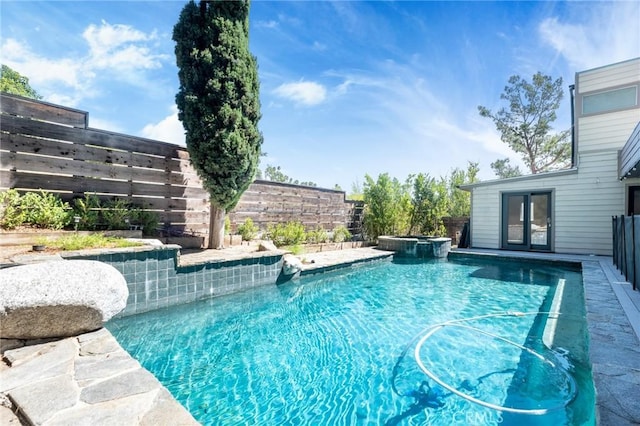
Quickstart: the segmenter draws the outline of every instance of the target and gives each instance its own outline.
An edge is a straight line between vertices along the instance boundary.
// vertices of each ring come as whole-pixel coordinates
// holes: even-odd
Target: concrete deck
[[[24,419],[36,420],[33,424],[63,424],[67,419],[66,414],[73,414],[80,424],[196,424],[191,417],[146,370],[140,369],[138,363],[117,351],[118,356],[107,363],[101,363],[114,356],[104,352],[92,354],[101,356],[99,367],[109,366],[99,379],[94,377],[57,384],[61,374],[68,376],[78,373],[65,355],[66,362],[48,366],[61,372],[56,376],[50,374],[47,368],[38,367],[39,374],[26,374],[26,361],[33,362],[33,352],[47,355],[59,342],[39,344],[36,351],[26,350],[8,355],[16,361],[12,367],[0,367],[0,397],[9,393],[7,382],[12,384],[12,389],[24,389],[12,397]],[[640,391],[640,291],[634,291],[615,268],[609,257],[567,255],[486,250],[456,250],[456,252],[491,257],[531,258],[552,261],[580,262],[582,266],[590,341],[590,355],[597,394],[597,406],[600,426],[640,424],[640,405],[636,402]],[[356,263],[388,257],[392,254],[371,247],[313,253],[301,255],[304,275],[326,272]],[[186,264],[235,259],[255,255],[251,246],[242,246],[231,249],[187,251],[181,255],[181,263]],[[20,424],[18,419],[6,408],[0,408],[0,424]],[[82,341],[90,341],[93,336],[78,336],[71,344],[77,347],[78,356],[82,355]],[[119,347],[111,335],[104,328],[97,337],[111,340]],[[102,405],[93,411],[86,398],[94,399]],[[134,368],[138,383],[128,380]],[[68,399],[60,397],[62,389],[70,395]],[[22,372],[13,372],[21,366]],[[44,422],[37,421],[45,418],[51,419]],[[81,371],[88,374],[86,366]],[[113,388],[108,383],[118,385]],[[86,390],[93,386],[94,391]]]

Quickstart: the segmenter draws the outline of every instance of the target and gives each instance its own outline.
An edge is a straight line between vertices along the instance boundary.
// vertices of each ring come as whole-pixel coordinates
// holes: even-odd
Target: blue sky
[[[262,166],[275,165],[292,178],[331,188],[337,183],[349,193],[353,183],[384,172],[403,180],[411,173],[427,173],[435,177],[447,175],[454,167],[465,168],[468,161],[480,162],[480,179],[493,179],[490,162],[507,156],[518,165],[521,160],[502,143],[491,121],[477,115],[478,104],[497,110],[501,105],[500,96],[510,75],[519,74],[529,79],[536,71],[564,79],[565,97],[555,126],[559,131],[570,127],[569,87],[576,72],[640,56],[640,2],[575,2],[295,1],[253,1],[250,16],[250,48],[258,60],[261,89],[262,119],[259,126],[264,136]],[[88,111],[90,126],[184,145],[184,132],[178,119],[174,99],[178,83],[171,33],[184,1],[1,1],[0,60],[29,78],[32,86],[48,101]]]

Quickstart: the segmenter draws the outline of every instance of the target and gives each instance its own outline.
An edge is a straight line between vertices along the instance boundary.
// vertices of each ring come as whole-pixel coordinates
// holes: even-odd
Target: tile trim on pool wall
[[[229,294],[267,284],[275,284],[282,268],[282,254],[266,255],[235,260],[226,260],[179,266],[179,248],[155,248],[157,249],[128,252],[100,253],[95,255],[66,257],[76,259],[97,260],[111,265],[123,275],[127,283],[129,293],[126,308],[116,316],[122,317],[216,296]]]
[[[506,261],[523,262],[540,265],[561,267],[570,269],[578,272],[582,272],[582,261],[580,260],[559,259],[547,258],[540,258],[521,256],[511,256],[503,254],[498,255],[487,253],[471,253],[451,251],[448,255],[448,260],[453,261],[462,261],[478,263],[491,263],[497,261]]]
[[[379,256],[353,260],[330,265],[312,265],[314,264],[306,265],[300,272],[300,277],[305,277],[333,272],[361,264],[370,264],[374,262],[378,262],[387,261],[393,258],[393,253],[386,253]]]

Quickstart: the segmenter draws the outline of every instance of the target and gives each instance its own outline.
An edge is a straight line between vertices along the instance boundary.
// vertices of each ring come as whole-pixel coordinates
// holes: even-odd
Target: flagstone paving
[[[5,351],[4,358],[7,363],[0,371],[0,393],[9,398],[3,401],[4,406],[11,404],[17,416],[7,408],[0,410],[0,424],[19,425],[21,417],[24,424],[47,425],[198,425],[190,413],[179,404],[150,372],[146,370],[123,349],[105,328],[97,331],[51,342],[32,345]]]

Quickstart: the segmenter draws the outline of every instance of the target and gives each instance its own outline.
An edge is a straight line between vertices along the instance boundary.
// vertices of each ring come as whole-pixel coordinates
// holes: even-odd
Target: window
[[[637,105],[637,85],[625,88],[608,91],[590,95],[583,96],[582,103],[582,114],[593,114],[633,107]]]

